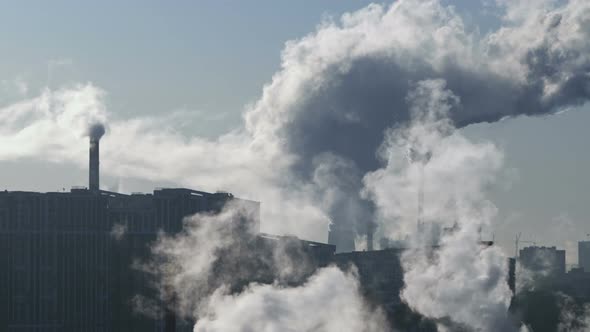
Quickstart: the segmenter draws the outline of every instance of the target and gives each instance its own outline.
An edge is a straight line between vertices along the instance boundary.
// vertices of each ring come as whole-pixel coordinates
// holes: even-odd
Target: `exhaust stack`
[[[98,192],[100,187],[99,186],[99,142],[105,131],[103,124],[93,124],[89,129],[89,190],[92,192]]]

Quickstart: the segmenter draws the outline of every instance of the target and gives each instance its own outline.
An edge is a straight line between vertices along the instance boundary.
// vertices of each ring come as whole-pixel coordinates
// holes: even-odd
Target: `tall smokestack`
[[[99,190],[99,142],[101,138],[104,134],[105,130],[103,125],[98,123],[90,126],[88,134],[89,134],[89,143],[90,141],[89,150],[89,190],[92,192],[98,192]]]

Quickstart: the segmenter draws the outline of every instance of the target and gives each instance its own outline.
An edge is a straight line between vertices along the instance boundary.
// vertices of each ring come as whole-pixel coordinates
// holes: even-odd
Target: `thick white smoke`
[[[305,282],[295,287],[280,280],[299,279],[298,275],[304,268],[298,260],[295,270],[289,261],[288,246],[272,245],[264,249],[246,224],[242,228],[237,221],[248,216],[246,211],[239,205],[231,204],[218,215],[196,215],[186,220],[183,232],[174,236],[161,236],[154,249],[155,259],[144,268],[155,276],[163,299],[174,303],[174,309],[182,316],[197,320],[194,331],[327,331],[355,331],[378,332],[387,330],[387,323],[381,311],[367,305],[360,293],[357,278],[354,272],[344,272],[335,267],[327,267],[319,270]],[[274,283],[264,285],[250,282],[269,266]]]
[[[418,82],[415,89],[407,98],[412,115],[412,121],[407,125],[390,131],[380,152],[388,165],[364,177],[367,193],[376,204],[380,222],[391,237],[409,236],[404,245],[410,248],[403,254],[402,261],[405,285],[401,295],[410,307],[428,317],[438,320],[440,329],[449,328],[449,322],[477,331],[509,331],[512,327],[507,315],[512,294],[507,283],[507,259],[499,248],[481,243],[481,231],[491,227],[495,211],[493,204],[485,199],[485,187],[493,181],[502,164],[502,154],[490,143],[472,143],[455,131],[448,118],[449,110],[460,102],[459,98],[446,88],[444,80],[428,80]],[[423,155],[428,153],[431,157],[425,165],[400,158],[409,148]],[[417,195],[423,182],[424,189],[424,211],[419,225]]]
[[[335,332],[349,331],[372,332],[383,332],[388,330],[384,317],[378,312],[373,312],[369,310],[359,292],[356,276],[343,272],[335,267],[328,267],[319,271],[303,286],[292,288],[281,288],[274,285],[252,285],[240,295],[229,295],[220,290],[214,293],[206,308],[211,312],[196,323],[194,332],[251,331],[312,331]]]

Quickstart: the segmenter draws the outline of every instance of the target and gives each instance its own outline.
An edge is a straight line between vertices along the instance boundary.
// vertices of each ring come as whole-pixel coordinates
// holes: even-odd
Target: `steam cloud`
[[[467,28],[455,10],[436,1],[400,0],[389,6],[372,5],[334,21],[325,21],[315,33],[287,43],[282,55],[282,68],[264,88],[261,98],[244,113],[245,126],[212,140],[183,136],[174,131],[169,118],[110,119],[103,162],[105,173],[186,183],[205,189],[229,188],[233,192],[263,201],[262,228],[273,233],[287,232],[321,240],[329,221],[357,231],[368,220],[379,220],[379,231],[390,237],[400,233],[412,234],[416,219],[415,194],[419,182],[417,165],[408,165],[404,157],[407,147],[433,154],[427,166],[429,204],[424,209],[425,218],[441,227],[456,223],[456,231],[440,236],[442,247],[433,256],[425,248],[431,239],[418,237],[409,239],[416,249],[404,256],[406,287],[402,296],[411,307],[425,315],[440,320],[441,330],[448,327],[443,319],[477,330],[493,331],[504,328],[508,293],[502,279],[506,272],[503,257],[497,248],[482,248],[477,241],[480,229],[490,225],[495,209],[482,195],[502,163],[501,153],[491,144],[472,144],[454,130],[470,124],[523,115],[543,115],[587,102],[590,91],[590,1],[571,0],[560,6],[556,1],[499,1],[498,8],[503,9],[502,27],[485,35]],[[0,160],[10,160],[27,157],[85,165],[85,142],[77,142],[87,123],[104,123],[112,117],[103,106],[104,91],[88,83],[72,89],[44,90],[40,96],[0,108]],[[270,299],[280,292],[289,297],[292,291],[252,285],[251,292],[235,299],[223,292],[213,297],[212,309],[229,318],[238,314],[240,305],[257,300],[265,291]],[[307,287],[321,287],[323,274],[337,273],[328,268],[311,280]],[[205,318],[201,326],[221,328]],[[186,260],[187,266],[203,266],[198,262]],[[304,288],[294,298],[305,299]],[[287,317],[297,317],[289,307]],[[338,280],[351,282],[345,274]]]
[[[390,237],[406,233],[411,236],[404,245],[409,248],[402,256],[405,286],[401,296],[410,307],[426,316],[437,320],[440,329],[453,331],[460,327],[472,331],[509,331],[516,330],[508,316],[511,294],[506,281],[507,271],[507,260],[499,248],[487,246],[481,243],[481,229],[490,227],[495,213],[494,205],[485,199],[485,186],[493,181],[502,164],[503,155],[491,144],[477,144],[470,142],[455,130],[447,115],[461,101],[446,86],[443,80],[428,80],[418,82],[415,88],[406,98],[412,118],[410,124],[387,131],[387,138],[381,150],[382,158],[387,161],[387,166],[365,176],[365,191],[377,205],[381,223],[388,227],[385,231],[396,231]],[[421,185],[421,162],[408,163],[402,156],[410,149],[422,155],[430,154],[431,158],[425,166],[426,185],[424,194],[428,199],[417,231],[417,218],[416,193]]]
[[[353,272],[344,272],[335,267],[322,268],[306,281],[300,274],[305,268],[299,260],[293,261],[292,252],[294,248],[287,245],[272,246],[272,250],[257,251],[249,245],[255,242],[254,234],[247,224],[238,224],[237,220],[248,216],[248,211],[238,204],[233,203],[225,207],[224,211],[216,215],[199,214],[186,220],[183,232],[174,236],[161,236],[153,250],[156,258],[144,268],[155,276],[162,298],[170,300],[170,294],[175,294],[175,310],[183,316],[197,320],[194,332],[215,331],[350,331],[379,332],[388,329],[382,311],[368,307],[360,294],[358,282]],[[264,286],[250,281],[270,277],[275,281]],[[293,287],[293,281],[301,285]]]

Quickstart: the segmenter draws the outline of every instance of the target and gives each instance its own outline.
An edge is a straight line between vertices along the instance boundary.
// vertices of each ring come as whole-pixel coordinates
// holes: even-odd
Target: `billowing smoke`
[[[256,237],[248,223],[240,223],[239,220],[248,220],[248,211],[238,204],[230,204],[218,215],[201,214],[186,219],[184,231],[174,236],[162,235],[154,248],[154,260],[144,266],[146,271],[153,274],[162,299],[167,301],[179,315],[197,321],[193,331],[351,331],[379,332],[387,330],[387,324],[381,310],[368,306],[360,293],[355,271],[344,272],[334,267],[306,271],[306,265],[297,252],[299,242],[289,243],[288,239],[265,242],[264,238]],[[142,302],[145,308],[155,308]]]
[[[372,5],[360,11],[343,16],[341,22],[325,22],[316,33],[288,43],[283,53],[283,68],[265,89],[262,97],[252,110],[246,114],[247,128],[257,137],[279,142],[295,159],[291,167],[295,174],[304,179],[313,178],[319,157],[328,153],[340,164],[344,162],[352,164],[346,178],[361,178],[364,173],[380,168],[381,162],[375,152],[383,140],[386,129],[408,122],[411,115],[405,97],[417,81],[435,78],[444,79],[447,87],[461,102],[450,108],[448,116],[456,128],[484,121],[495,121],[508,116],[545,114],[586,101],[590,93],[589,81],[590,49],[588,21],[590,4],[586,1],[574,0],[561,7],[550,1],[506,1],[506,13],[502,28],[487,35],[466,28],[460,16],[450,7],[445,7],[438,1],[401,0],[390,6]],[[347,224],[357,221],[359,213],[353,213],[350,220],[332,215],[334,222]],[[349,201],[361,188],[353,188],[346,197]],[[370,214],[361,219],[371,218]],[[337,206],[343,202],[333,202]]]
[[[443,80],[418,81],[406,100],[412,119],[408,125],[390,130],[380,152],[387,166],[365,176],[365,193],[376,203],[379,221],[389,237],[408,235],[403,244],[408,248],[402,256],[405,286],[401,295],[403,299],[410,307],[424,315],[437,321],[440,329],[453,331],[460,327],[472,331],[508,331],[516,329],[509,318],[508,311],[512,294],[506,281],[508,262],[501,249],[482,242],[481,230],[491,227],[496,208],[485,197],[485,187],[493,182],[502,164],[503,155],[490,143],[472,143],[455,130],[448,116],[450,111],[460,103],[460,99],[449,90]],[[416,154],[430,157],[419,162],[411,162],[401,157],[408,149]],[[416,195],[423,184],[425,200],[423,212],[420,216]]]
[[[91,124],[88,128],[88,136],[89,136],[91,140],[100,140],[105,133],[105,128],[103,124],[101,123],[93,123],[95,124]]]
[[[328,267],[320,271],[309,280],[307,284],[294,288],[281,288],[274,285],[253,285],[240,295],[228,295],[221,291],[215,293],[208,304],[209,314],[195,324],[194,332],[223,331],[305,331],[340,332],[340,331],[383,332],[388,330],[383,316],[377,312],[371,312],[364,302],[358,290],[358,282],[354,276],[343,272],[335,267]]]

